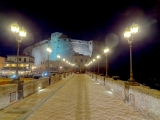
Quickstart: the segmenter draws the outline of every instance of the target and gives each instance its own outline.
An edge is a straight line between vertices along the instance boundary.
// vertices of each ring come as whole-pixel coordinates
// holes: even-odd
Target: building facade
[[[5,62],[5,57],[0,56],[0,68],[1,70],[4,66]]]
[[[18,66],[18,74],[21,75],[26,75],[32,72],[32,71],[34,67],[34,57],[26,55],[19,55]],[[4,76],[8,77],[9,76],[16,73],[17,63],[17,56],[15,55],[7,55],[7,58],[5,62],[4,66],[1,71],[1,75]]]
[[[52,49],[52,53],[51,51],[49,58],[49,61],[52,61],[52,63],[58,61],[57,55],[60,55],[61,57],[61,59],[65,59],[68,61],[72,62],[72,57],[77,54],[91,57],[93,53],[93,49],[95,52],[96,50],[95,51],[93,47],[94,45],[95,47],[95,43],[98,44],[92,40],[89,41],[79,40],[67,38],[67,36],[62,33],[56,32],[54,33],[52,33],[51,36],[50,40],[44,40],[40,42],[35,44],[35,45],[27,47],[23,52],[25,55],[29,55],[35,57],[35,66],[37,69],[38,70],[43,70],[47,67],[44,66],[48,63],[46,63],[48,60],[48,55],[47,50],[46,50],[48,46]],[[79,67],[79,64],[78,61],[76,66]],[[53,65],[53,68],[55,68],[57,67]]]
[[[76,67],[74,69],[75,72],[79,72],[82,73],[86,71],[86,66],[85,65],[89,63],[91,59],[91,57],[90,56],[86,56],[81,54],[75,54],[74,56],[73,54],[72,60],[73,64],[74,62]]]

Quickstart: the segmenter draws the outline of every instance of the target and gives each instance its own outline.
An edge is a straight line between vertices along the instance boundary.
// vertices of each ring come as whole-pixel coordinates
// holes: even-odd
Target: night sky
[[[0,56],[5,56],[11,54],[16,54],[17,50],[17,45],[15,38],[13,34],[10,30],[10,24],[16,21],[19,25],[25,27],[28,33],[26,38],[22,41],[21,46],[21,53],[24,48],[40,41],[46,39],[50,37],[51,33],[56,32],[61,32],[65,34],[70,38],[74,39],[87,40],[94,40],[101,41],[108,45],[112,49],[108,57],[109,61],[110,74],[117,75],[121,75],[125,79],[129,78],[129,49],[127,40],[123,36],[123,32],[126,27],[130,27],[133,22],[140,25],[140,29],[139,33],[135,36],[133,44],[133,70],[135,78],[139,80],[143,78],[144,79],[148,79],[154,77],[158,77],[160,70],[160,60],[159,56],[160,52],[160,33],[159,35],[160,27],[160,1],[152,0],[134,0],[126,1],[122,0],[102,1],[104,2],[98,1],[71,1],[67,0],[63,1],[54,1],[50,2],[46,1],[40,1],[36,2],[30,1],[25,1],[17,2],[13,1],[1,0],[0,3]]]

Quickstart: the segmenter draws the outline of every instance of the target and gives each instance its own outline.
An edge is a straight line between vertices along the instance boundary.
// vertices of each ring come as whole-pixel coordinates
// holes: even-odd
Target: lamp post
[[[50,54],[52,51],[50,47],[48,45],[47,49],[48,55],[48,77],[49,75],[49,69],[50,71],[49,66],[49,58]]]
[[[130,51],[130,77],[128,81],[132,83],[136,82],[135,81],[133,77],[132,63],[132,45],[133,39],[136,33],[138,32],[139,26],[140,25],[136,24],[133,23],[131,27],[129,28],[131,29],[127,28],[126,29],[124,32],[124,37],[128,40]],[[129,39],[130,38],[132,39]]]
[[[93,66],[92,62],[93,61],[90,62],[91,66],[91,76],[93,76],[93,69],[92,64]]]
[[[108,72],[108,66],[107,53],[109,52],[109,48],[105,48],[107,49],[104,49],[104,52],[106,56],[106,75],[104,76],[109,77]]]
[[[94,74],[95,72],[95,65],[94,63],[93,65],[94,69]],[[95,63],[96,60],[94,58],[93,61]]]
[[[97,55],[98,67],[97,73],[99,74],[99,61],[100,55]]]
[[[17,42],[17,57],[16,70],[16,75],[18,80],[19,80],[18,73],[18,68],[19,54],[20,44],[24,37],[25,39],[27,32],[24,28],[19,26],[16,22],[13,23],[9,26],[11,26],[11,30],[14,34],[16,38]]]
[[[58,61],[58,74],[59,72],[59,66],[60,62],[59,64],[60,55],[57,55]]]
[[[63,72],[65,72],[65,64],[63,62],[64,66]],[[67,60],[63,59],[64,62]]]

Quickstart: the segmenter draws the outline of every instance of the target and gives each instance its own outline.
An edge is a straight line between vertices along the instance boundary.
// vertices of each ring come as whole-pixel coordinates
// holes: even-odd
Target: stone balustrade
[[[41,89],[45,88],[49,86],[48,81],[50,80],[47,78],[39,78],[41,79],[36,80],[38,79],[34,80],[33,78],[33,80],[25,81],[23,84],[23,97],[26,97],[40,90]]]
[[[148,119],[159,120],[160,120],[160,90],[150,89],[150,87],[141,85],[137,86],[134,86],[125,81],[121,80],[115,80],[111,78],[107,78],[104,76],[96,75],[90,72],[87,72],[87,76],[88,75],[95,80],[95,81],[100,83],[100,84],[105,86],[110,92],[118,97],[128,104],[136,109],[141,113],[147,117]]]
[[[17,100],[17,89],[18,85],[16,84],[7,84],[5,85],[0,85],[0,109],[2,109],[16,102]]]
[[[37,79],[29,80],[25,80],[24,82],[20,81],[22,82],[22,86],[20,87],[24,87],[21,89],[23,89],[22,94],[22,98],[24,98],[40,90],[41,89],[48,87],[48,86],[57,82],[61,80],[63,80],[61,79],[70,75],[70,73],[66,73],[62,74],[57,74],[53,76],[49,77],[51,78],[47,77]],[[18,90],[18,84],[15,83],[17,82],[14,82],[10,84],[0,85],[0,109],[2,109],[18,101],[19,101],[18,96],[19,95]]]

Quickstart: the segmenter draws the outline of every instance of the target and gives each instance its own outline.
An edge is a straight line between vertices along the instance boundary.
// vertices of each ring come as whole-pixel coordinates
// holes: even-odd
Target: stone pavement
[[[36,111],[30,116],[29,115],[28,120],[146,120],[146,118],[131,107],[126,104],[122,100],[115,96],[103,86],[98,84],[85,74],[77,74],[70,80],[60,89],[44,104]]]
[[[0,120],[23,120],[27,119],[28,115],[29,116],[41,106],[54,94],[65,85],[68,81],[72,79],[73,75],[71,75],[66,78],[64,78],[64,79],[57,82],[51,85],[46,88],[39,91],[38,92],[31,95],[22,100],[21,100],[18,102],[13,104],[2,110],[0,110]]]

